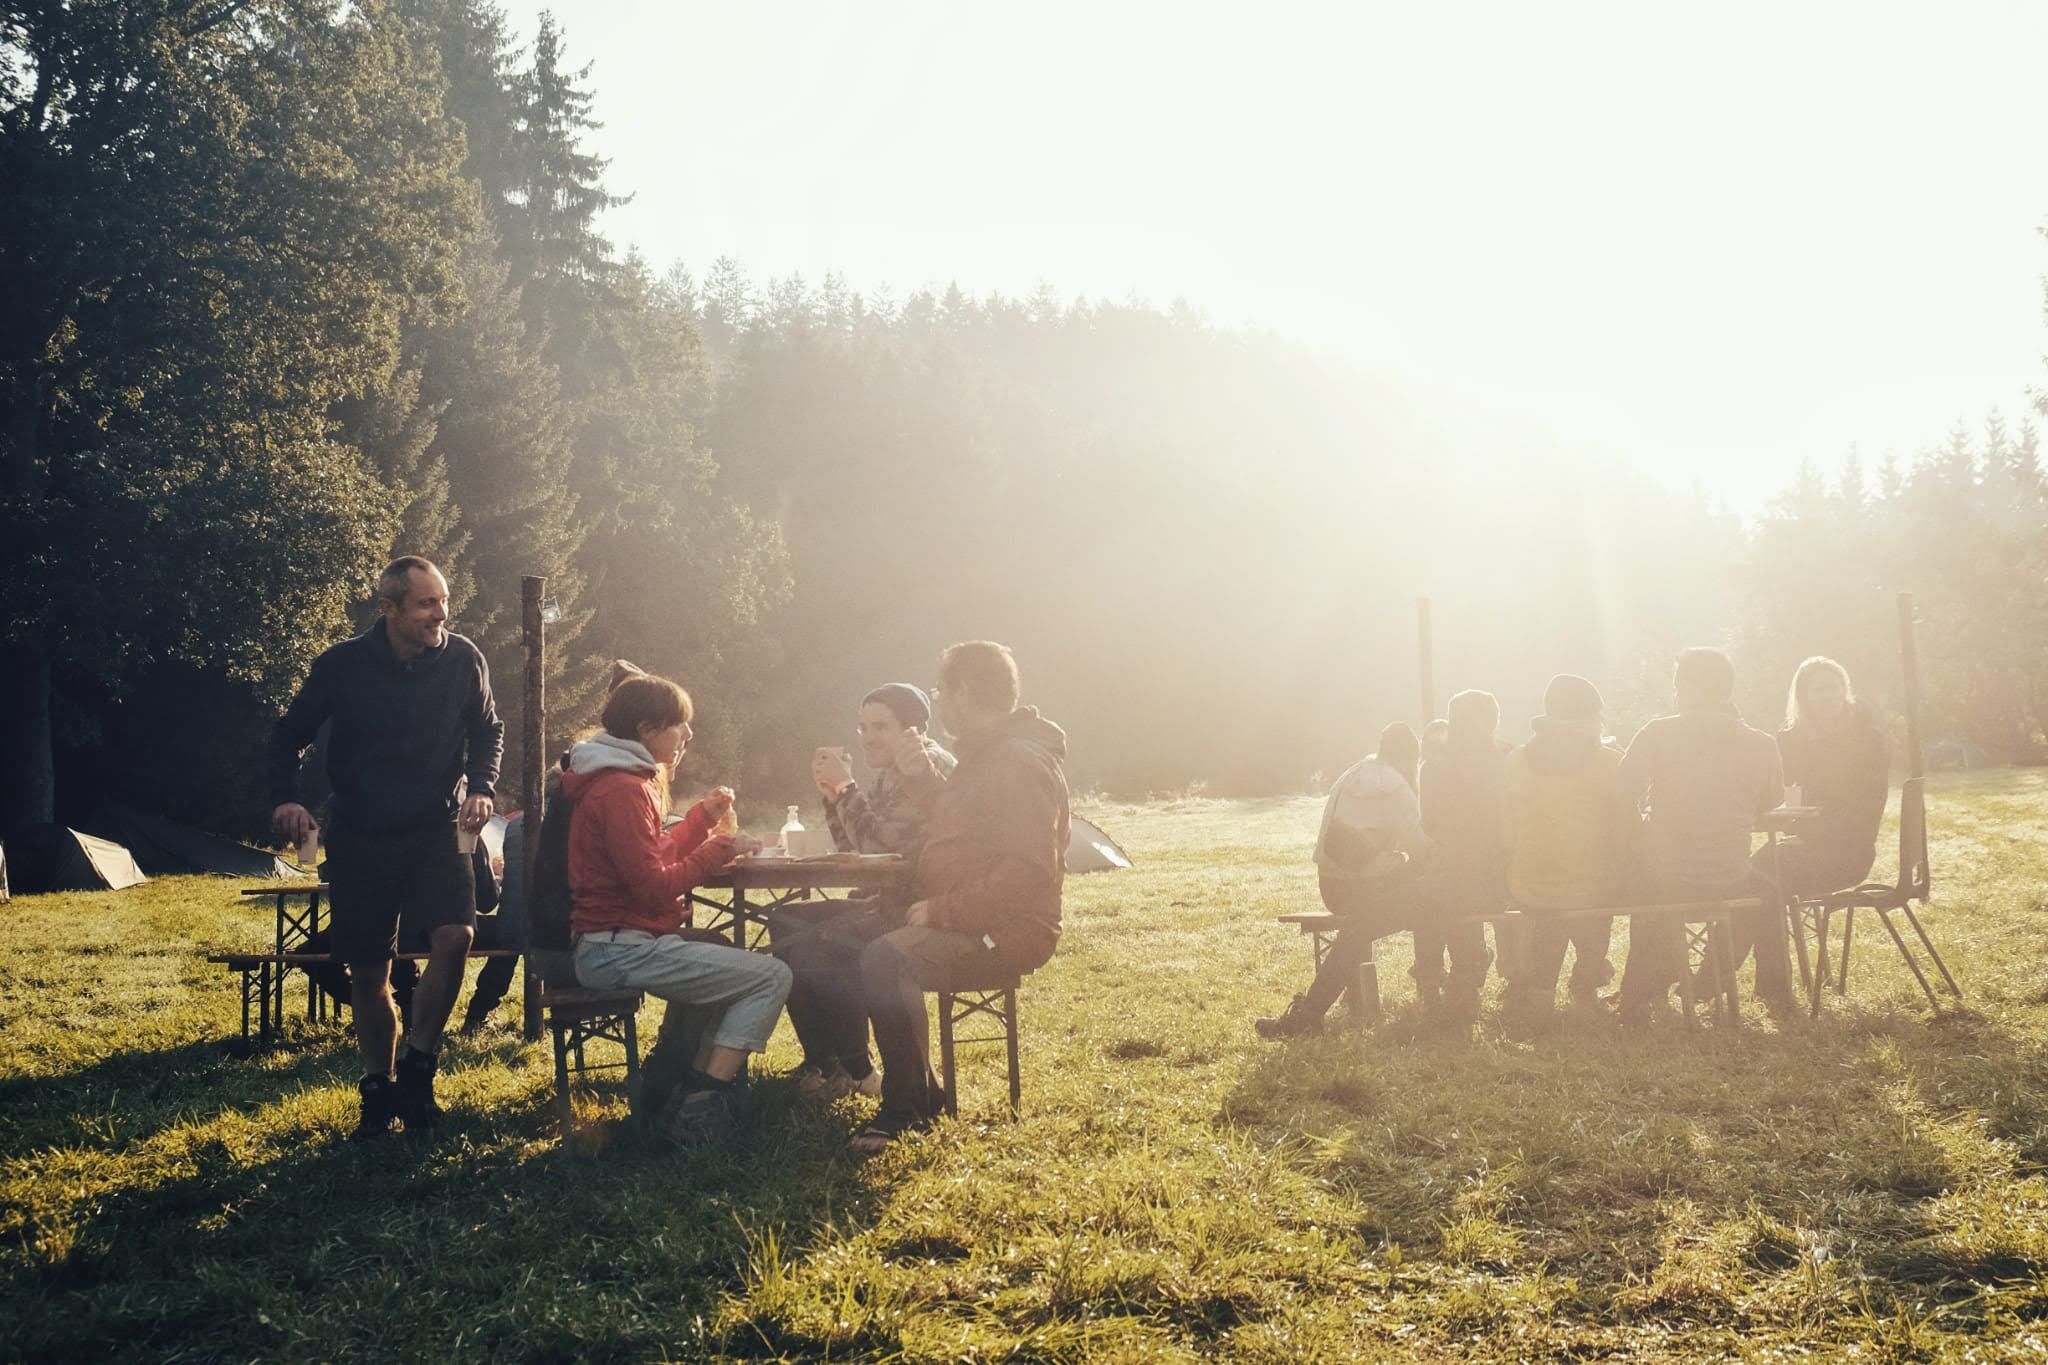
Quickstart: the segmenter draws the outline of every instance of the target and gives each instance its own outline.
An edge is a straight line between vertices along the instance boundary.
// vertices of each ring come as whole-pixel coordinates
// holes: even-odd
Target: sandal
[[[849,1143],[850,1150],[863,1156],[879,1154],[900,1137],[928,1126],[931,1121],[929,1117],[903,1111],[885,1110],[853,1136]]]

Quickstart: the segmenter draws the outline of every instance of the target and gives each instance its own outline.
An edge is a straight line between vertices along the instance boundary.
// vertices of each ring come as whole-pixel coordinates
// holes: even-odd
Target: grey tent
[[[119,841],[128,846],[142,870],[149,875],[211,873],[246,878],[291,878],[299,875],[295,868],[275,854],[223,837],[179,824],[171,819],[117,802],[104,801],[84,826],[91,833]]]
[[[1071,836],[1065,856],[1065,870],[1071,874],[1131,867],[1131,859],[1111,837],[1091,822],[1079,816],[1070,816]]]
[[[9,846],[13,890],[24,893],[70,890],[124,889],[147,880],[126,846],[56,825],[31,826]]]

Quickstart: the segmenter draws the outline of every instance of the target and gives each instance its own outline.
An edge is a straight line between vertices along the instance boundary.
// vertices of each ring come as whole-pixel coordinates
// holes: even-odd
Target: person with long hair
[[[595,989],[640,989],[670,1002],[670,1021],[643,1064],[641,1106],[665,1136],[686,1146],[709,1142],[729,1134],[735,1122],[734,1091],[746,1054],[764,1050],[790,989],[789,967],[771,956],[687,937],[680,897],[749,846],[738,837],[713,832],[733,797],[723,788],[695,804],[680,822],[664,831],[670,780],[691,736],[692,702],[683,688],[666,678],[642,674],[621,680],[604,703],[600,732],[572,746],[561,790],[574,806],[567,847],[577,977]]]
[[[1788,693],[1785,727],[1776,736],[1787,786],[1800,788],[1801,804],[1814,810],[1789,837],[1779,840],[1776,865],[1782,889],[1789,895],[1816,895],[1857,885],[1869,872],[1876,858],[1876,842],[1889,794],[1889,747],[1876,715],[1855,696],[1847,669],[1830,658],[1816,656],[1806,659],[1796,671]]]
[[[1368,959],[1378,938],[1415,928],[1411,904],[1400,892],[1432,845],[1424,830],[1416,791],[1419,743],[1408,725],[1396,722],[1384,727],[1374,752],[1345,771],[1333,785],[1326,801],[1314,852],[1320,896],[1326,909],[1341,919],[1339,930],[1307,990],[1295,995],[1283,1013],[1253,1021],[1259,1036],[1276,1039],[1318,1034],[1331,1007],[1353,987],[1359,966]]]

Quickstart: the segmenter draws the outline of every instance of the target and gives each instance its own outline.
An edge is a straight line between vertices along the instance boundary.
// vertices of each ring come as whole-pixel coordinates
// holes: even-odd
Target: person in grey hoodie
[[[1618,770],[1624,797],[1645,814],[1645,842],[1650,898],[1655,903],[1762,896],[1761,916],[1782,916],[1775,887],[1762,886],[1750,863],[1752,836],[1761,816],[1781,802],[1784,782],[1778,748],[1773,737],[1744,723],[1732,699],[1736,674],[1729,658],[1716,648],[1689,648],[1679,655],[1673,677],[1679,713],[1649,721],[1631,741]],[[1620,994],[1624,1021],[1639,1022],[1662,1007],[1686,966],[1682,926],[1667,920],[1639,920],[1631,926],[1631,943]],[[1792,1005],[1783,935],[1772,935],[1776,950],[1758,952],[1758,994],[1776,1011]]]
[[[1424,829],[1416,790],[1419,744],[1408,725],[1395,721],[1382,731],[1375,752],[1345,771],[1333,785],[1327,800],[1314,852],[1320,895],[1326,909],[1344,921],[1306,991],[1296,994],[1282,1014],[1254,1019],[1254,1030],[1262,1037],[1276,1040],[1320,1033],[1327,1012],[1354,984],[1358,967],[1369,959],[1377,939],[1416,928],[1420,907],[1408,893],[1422,858],[1435,849]],[[1418,959],[1415,969],[1421,989],[1424,964]]]

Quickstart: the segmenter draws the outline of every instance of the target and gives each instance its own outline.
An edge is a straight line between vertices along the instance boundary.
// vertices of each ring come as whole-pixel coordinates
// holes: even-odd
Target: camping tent
[[[8,846],[13,890],[24,893],[69,890],[123,889],[147,880],[127,848],[122,845],[55,825],[33,825]]]
[[[275,854],[177,823],[171,819],[117,802],[104,801],[84,827],[90,832],[128,845],[141,869],[149,875],[212,873],[247,878],[286,878],[299,876],[298,870]]]
[[[1078,816],[1070,816],[1071,836],[1065,857],[1065,871],[1075,873],[1126,868],[1132,865],[1130,858],[1112,838],[1091,822]]]

